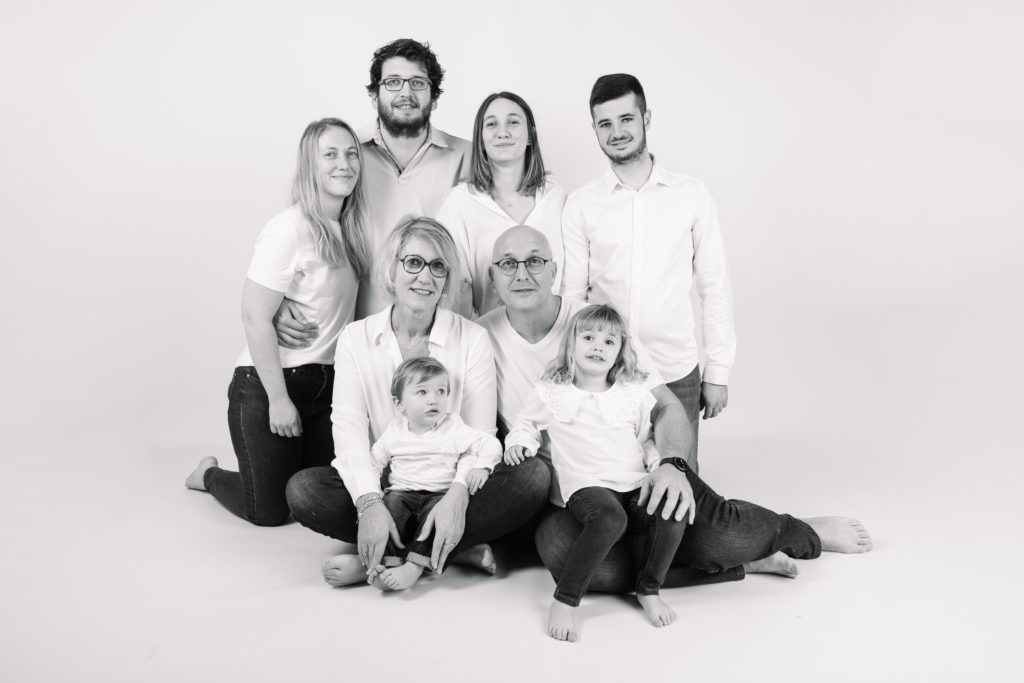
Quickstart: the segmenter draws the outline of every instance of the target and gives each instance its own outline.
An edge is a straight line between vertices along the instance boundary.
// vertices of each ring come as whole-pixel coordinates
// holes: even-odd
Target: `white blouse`
[[[651,430],[650,413],[656,402],[655,398],[643,384],[617,382],[606,391],[597,393],[585,391],[573,385],[542,382],[535,385],[533,392],[505,443],[506,447],[522,446],[535,453],[540,445],[540,432],[545,429],[550,437],[552,462],[558,481],[558,491],[552,490],[552,503],[562,506],[576,490],[591,486],[599,486],[622,492],[635,490],[658,463],[659,457],[650,440]]]
[[[334,464],[353,500],[366,493],[380,492],[380,477],[371,460],[370,444],[381,437],[392,420],[399,416],[391,397],[390,387],[395,369],[404,361],[391,325],[392,305],[383,311],[348,325],[338,339],[332,409],[333,434],[336,457]],[[449,411],[460,416],[470,426],[491,435],[496,433],[496,386],[494,358],[487,332],[478,325],[450,311],[438,308],[428,342],[429,356],[441,362],[447,370],[450,380]]]

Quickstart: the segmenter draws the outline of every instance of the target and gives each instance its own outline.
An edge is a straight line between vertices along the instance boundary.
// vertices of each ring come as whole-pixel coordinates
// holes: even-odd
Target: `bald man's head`
[[[489,266],[489,276],[493,286],[501,301],[509,308],[526,311],[541,306],[553,295],[552,289],[557,271],[557,265],[552,259],[551,245],[545,235],[532,227],[520,225],[508,229],[497,238],[492,253],[492,263],[507,262],[506,273],[496,265]]]
[[[535,251],[541,257],[550,260],[552,253],[550,243],[546,236],[538,230],[526,225],[520,225],[505,230],[496,240],[492,255],[492,262],[497,262],[512,249],[518,250],[524,248]]]

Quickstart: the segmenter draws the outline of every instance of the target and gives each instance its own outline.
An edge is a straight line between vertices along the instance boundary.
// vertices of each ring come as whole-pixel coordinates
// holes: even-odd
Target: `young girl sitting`
[[[537,453],[541,430],[547,430],[551,441],[551,456],[562,501],[583,528],[574,544],[558,582],[549,611],[548,632],[554,639],[576,641],[574,613],[598,565],[630,526],[647,528],[635,590],[638,602],[654,626],[671,625],[677,615],[659,598],[659,591],[684,532],[686,523],[663,518],[661,507],[651,516],[637,502],[643,480],[659,462],[655,449],[640,446],[650,435],[650,413],[656,401],[643,384],[646,375],[637,368],[636,354],[630,342],[625,321],[612,307],[592,305],[578,312],[570,322],[560,353],[542,378],[506,440],[505,463],[515,465]]]
[[[404,590],[415,584],[424,570],[431,567],[432,534],[424,532],[424,524],[431,510],[453,484],[465,485],[471,495],[483,487],[493,468],[501,459],[501,444],[495,437],[466,425],[459,416],[447,411],[450,382],[446,368],[434,358],[420,357],[405,361],[396,369],[391,386],[392,399],[401,415],[392,422],[371,448],[371,459],[379,475],[390,464],[389,482],[382,499],[394,521],[401,541],[389,540],[381,566],[364,568],[355,554],[345,565],[338,565],[338,558],[332,558],[331,572],[325,571],[325,577],[331,585],[338,586],[367,581],[384,590]],[[495,562],[490,546],[482,544],[462,551],[462,561],[494,574]]]

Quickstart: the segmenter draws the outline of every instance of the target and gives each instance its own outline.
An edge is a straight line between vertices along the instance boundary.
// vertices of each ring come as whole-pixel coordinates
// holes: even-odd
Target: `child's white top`
[[[597,393],[585,391],[572,384],[537,383],[515,426],[506,439],[506,448],[519,444],[536,453],[540,443],[540,432],[546,429],[550,438],[552,463],[556,471],[559,491],[552,490],[551,501],[560,507],[576,490],[591,486],[599,486],[622,492],[637,489],[650,470],[658,465],[657,451],[640,446],[649,439],[651,428],[650,413],[656,402],[655,398],[643,384],[618,382],[606,391]]]
[[[493,469],[501,459],[502,453],[500,442],[493,436],[468,426],[458,415],[448,413],[431,429],[423,433],[411,432],[406,417],[396,418],[372,447],[370,453],[372,462],[379,475],[390,461],[391,467],[389,489],[424,491],[446,491],[454,481],[464,484],[468,470],[475,468]]]
[[[317,251],[311,228],[297,205],[293,205],[267,223],[259,235],[247,275],[249,280],[277,292],[296,303],[305,318],[319,324],[319,334],[310,347],[299,349],[279,348],[281,367],[288,368],[312,363],[333,364],[338,337],[343,327],[353,319],[359,283],[349,265],[333,267],[322,259]],[[253,362],[247,346],[237,361],[237,366],[252,366]],[[331,221],[332,227],[340,229],[337,221]]]

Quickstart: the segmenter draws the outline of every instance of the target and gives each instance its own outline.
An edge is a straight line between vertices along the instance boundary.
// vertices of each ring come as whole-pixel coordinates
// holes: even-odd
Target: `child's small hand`
[[[504,455],[504,461],[506,465],[513,466],[520,464],[530,457],[533,457],[534,453],[525,447],[516,445],[507,448]]]
[[[470,494],[473,495],[483,487],[489,476],[490,472],[487,468],[472,468],[467,474],[466,481],[466,485]]]

